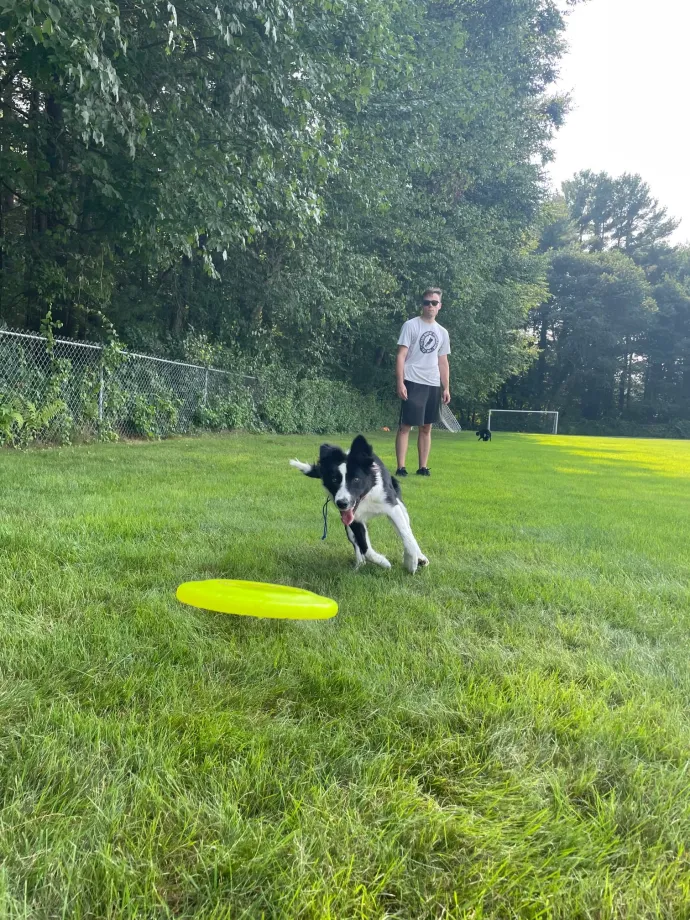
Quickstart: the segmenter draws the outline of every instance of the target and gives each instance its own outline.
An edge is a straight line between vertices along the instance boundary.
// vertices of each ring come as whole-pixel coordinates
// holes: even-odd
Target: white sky
[[[624,172],[639,173],[670,216],[683,219],[671,242],[679,243],[690,241],[690,106],[687,99],[690,88],[690,0],[589,0],[570,11],[566,36],[570,50],[562,62],[558,90],[571,93],[572,110],[554,142],[555,159],[548,169],[555,187],[579,170],[589,168],[616,176]]]

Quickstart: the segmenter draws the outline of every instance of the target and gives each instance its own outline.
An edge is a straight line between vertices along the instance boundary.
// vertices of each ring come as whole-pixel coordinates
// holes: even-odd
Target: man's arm
[[[439,370],[442,388],[442,400],[444,404],[448,404],[450,402],[449,377],[449,363],[447,354],[438,357]]]
[[[398,397],[404,400],[407,400],[407,391],[404,382],[404,367],[406,356],[408,352],[408,346],[403,345],[399,345],[396,360],[396,387]]]

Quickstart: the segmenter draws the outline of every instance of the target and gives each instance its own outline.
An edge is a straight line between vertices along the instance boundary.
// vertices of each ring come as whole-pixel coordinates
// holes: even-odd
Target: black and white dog
[[[477,438],[478,438],[482,441],[486,442],[491,440],[491,432],[488,428],[479,429],[476,433]]]
[[[421,551],[412,532],[408,512],[402,501],[399,483],[390,473],[379,457],[374,454],[371,446],[361,434],[353,440],[349,451],[345,452],[340,447],[328,444],[321,445],[319,460],[314,464],[307,464],[295,459],[290,460],[290,465],[300,470],[308,477],[320,478],[339,510],[348,538],[355,550],[355,564],[357,569],[368,561],[389,569],[391,565],[387,558],[374,550],[371,545],[366,524],[370,518],[380,515],[387,515],[401,538],[404,549],[404,566],[411,573],[415,573],[419,565],[427,566],[428,560]]]

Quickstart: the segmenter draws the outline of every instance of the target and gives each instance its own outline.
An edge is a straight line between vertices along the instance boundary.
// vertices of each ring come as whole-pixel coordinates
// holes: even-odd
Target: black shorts
[[[415,426],[426,424],[438,424],[441,396],[441,387],[417,383],[404,380],[407,391],[408,399],[401,402],[400,424]]]

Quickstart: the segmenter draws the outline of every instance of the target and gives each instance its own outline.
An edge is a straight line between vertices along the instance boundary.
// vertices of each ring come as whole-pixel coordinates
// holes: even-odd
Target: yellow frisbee
[[[185,604],[220,613],[268,618],[309,619],[326,619],[335,616],[338,610],[338,602],[306,590],[288,586],[239,580],[213,579],[183,583],[179,586],[176,593],[177,599]]]

